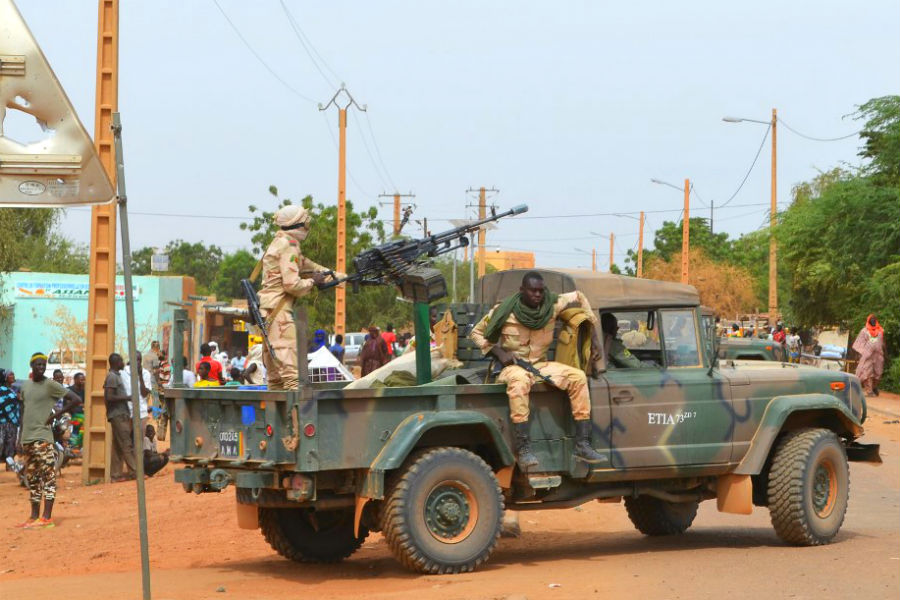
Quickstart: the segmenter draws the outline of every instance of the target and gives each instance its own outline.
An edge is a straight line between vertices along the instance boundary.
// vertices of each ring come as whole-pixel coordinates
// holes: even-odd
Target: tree
[[[689,260],[690,284],[697,288],[701,303],[712,308],[717,314],[727,318],[740,313],[753,312],[756,308],[756,299],[753,289],[752,278],[746,269],[733,265],[714,261],[707,257],[704,250],[692,248]],[[653,256],[645,263],[644,272],[648,278],[676,282],[681,281],[681,254],[677,253],[668,262],[659,256]]]
[[[777,232],[780,249],[780,260],[788,271],[792,296],[787,308],[789,316],[802,324],[813,326],[838,324],[857,331],[869,311],[884,316],[890,325],[900,312],[896,283],[900,258],[900,231],[897,226],[900,215],[900,200],[897,187],[900,182],[900,95],[872,99],[860,107],[855,118],[866,119],[861,135],[865,143],[859,155],[869,161],[856,171],[836,168],[794,188],[794,203],[781,214]],[[896,352],[898,343],[895,325],[893,331],[885,328],[889,344]]]
[[[900,246],[900,231],[896,225],[900,218],[900,205],[895,188],[879,185],[876,179],[870,177],[848,176],[821,188],[820,195],[795,203],[783,213],[776,234],[779,240],[780,258],[790,273],[792,294],[788,312],[801,323],[813,326],[839,324],[847,325],[850,318],[856,314],[860,296],[872,276],[880,269],[897,260]]]
[[[222,250],[217,246],[213,245],[207,246],[200,242],[190,243],[183,240],[174,240],[166,245],[164,251],[169,257],[169,269],[166,274],[194,277],[197,285],[197,291],[202,294],[211,293],[213,281],[216,279],[223,256]],[[132,254],[132,270],[135,275],[151,275],[150,258],[155,250],[151,247],[143,247]]]
[[[78,244],[66,238],[56,230],[64,212],[60,209],[32,208],[19,208],[15,209],[0,209],[0,226],[6,235],[0,237],[0,274],[22,269],[34,271],[61,273],[86,273],[88,269],[88,250],[86,246]]]
[[[864,145],[858,155],[869,160],[868,166],[862,170],[864,174],[873,176],[887,185],[896,186],[900,181],[900,96],[894,95],[871,99],[861,106],[855,115],[855,119],[867,119],[859,136],[864,140]]]
[[[362,286],[357,293],[348,288],[346,326],[347,331],[361,330],[371,324],[382,326],[389,322],[396,324],[408,322],[411,316],[411,305],[397,301],[397,290],[390,286]],[[337,207],[333,205],[315,204],[311,196],[306,196],[300,204],[311,213],[311,223],[309,235],[301,246],[302,254],[322,266],[333,267],[336,262]],[[376,207],[371,207],[363,212],[355,212],[352,202],[348,200],[346,204],[346,249],[348,260],[365,250],[385,240],[384,224],[378,219]],[[261,211],[257,206],[250,206],[251,220],[241,224],[241,229],[252,232],[251,239],[254,252],[261,256],[271,242],[278,229],[273,220],[276,209],[292,204],[291,199],[278,199],[278,189],[274,185],[269,187],[269,192],[276,200],[276,207],[271,211]],[[310,332],[319,328],[330,329],[334,319],[335,294],[333,289],[322,291],[314,290],[304,300],[306,305]]]
[[[240,286],[240,281],[249,277],[258,261],[249,251],[241,249],[233,253],[225,255],[221,262],[217,273],[212,285],[211,290],[218,300],[230,301],[235,298],[243,298],[243,293]]]
[[[692,217],[689,222],[689,232],[690,250],[702,249],[706,257],[715,261],[726,261],[732,257],[732,247],[726,232],[715,234],[710,231],[708,220],[700,217]],[[654,233],[654,248],[650,250],[644,250],[643,257],[645,265],[657,256],[665,261],[671,261],[673,256],[681,254],[683,237],[683,222],[665,221],[661,227]],[[625,273],[631,275],[636,274],[637,254],[636,250],[628,250],[625,260]]]

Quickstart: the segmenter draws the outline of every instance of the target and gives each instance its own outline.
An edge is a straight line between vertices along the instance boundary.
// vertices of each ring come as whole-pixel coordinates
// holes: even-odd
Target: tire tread
[[[382,512],[382,533],[396,559],[406,568],[415,572],[431,574],[454,574],[473,571],[488,559],[495,547],[500,536],[500,525],[503,504],[502,491],[490,467],[478,456],[464,449],[453,447],[437,447],[419,451],[410,456],[403,468],[388,482],[386,497]],[[501,507],[501,517],[498,521],[490,545],[475,558],[463,564],[453,565],[443,564],[424,555],[411,538],[407,521],[405,515],[412,481],[421,474],[430,462],[441,459],[450,456],[470,461],[494,482],[494,490]]]

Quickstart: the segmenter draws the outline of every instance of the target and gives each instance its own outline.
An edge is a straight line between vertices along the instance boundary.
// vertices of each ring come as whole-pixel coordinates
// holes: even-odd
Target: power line
[[[331,87],[337,88],[337,84],[330,79],[320,66],[320,62],[337,80],[341,79],[322,57],[298,23],[283,0],[278,0],[297,39],[312,63],[323,79]],[[385,186],[394,190],[398,189],[392,178],[383,158],[367,112],[365,112],[366,122],[379,163],[381,171],[378,166],[366,140],[364,133],[360,127],[360,133],[366,151],[379,178]]]
[[[755,166],[771,130],[771,124],[767,128],[757,152],[750,167],[736,190],[719,208],[723,208],[729,204],[739,193],[749,177]]]
[[[332,82],[319,65],[301,34],[301,29],[288,9],[283,0],[279,0],[281,7],[287,18],[288,22],[292,29],[297,39],[309,58],[313,65],[325,81],[329,87],[334,88],[339,87],[334,83]]]
[[[371,150],[365,136],[360,127],[360,139],[362,140],[364,148],[377,175],[385,187],[396,190],[396,186],[389,182],[389,177],[386,179],[382,174]],[[353,116],[358,125],[360,121],[354,112]]]
[[[284,2],[280,0],[283,10],[288,17],[294,30],[305,49],[308,47],[315,55],[324,67],[339,81],[342,79],[329,65],[321,55],[309,38],[305,33],[300,25],[289,11]],[[329,79],[317,66],[317,69],[326,81],[333,87],[338,87],[331,83]],[[315,59],[310,55],[311,60],[316,63]]]
[[[242,34],[232,20],[228,16],[222,8],[217,0],[213,0],[214,3],[240,40],[242,41],[247,48],[271,75],[290,91],[300,98],[315,105],[314,100],[300,92],[281,77],[271,68],[261,56],[250,44]]]
[[[799,136],[812,141],[825,142],[839,141],[853,137],[858,136],[862,130],[843,136],[831,138],[820,138],[807,135],[800,132],[793,128],[780,117],[776,119],[789,130]]]
[[[367,125],[380,163],[389,181],[393,184],[393,180],[386,166],[384,161],[373,129],[371,125],[370,119],[368,112],[364,113]],[[398,188],[394,185],[394,191]]]

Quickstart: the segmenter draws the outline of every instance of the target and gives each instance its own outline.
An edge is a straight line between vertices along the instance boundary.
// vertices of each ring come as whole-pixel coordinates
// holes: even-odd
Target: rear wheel
[[[499,485],[490,467],[477,455],[459,448],[446,447],[433,449],[414,457],[391,484],[382,513],[382,531],[395,557],[406,567],[417,572],[444,574],[472,571],[489,558],[498,540],[503,509],[503,500]]]
[[[779,443],[774,454],[768,482],[768,495],[771,520],[777,534],[786,542],[797,545],[822,545],[830,542],[838,532],[843,522],[849,498],[849,467],[844,449],[837,437],[832,431],[825,429],[802,429],[788,434]]]
[[[628,516],[636,528],[642,533],[649,536],[657,536],[679,534],[687,530],[691,525],[697,514],[699,502],[671,502],[645,495],[637,497],[625,497],[625,505]]]
[[[359,549],[368,534],[368,530],[360,525],[358,536],[353,535],[353,510],[336,510],[319,512],[301,509],[281,508],[259,508],[260,527],[266,540],[278,553],[286,558],[300,562],[323,562],[328,563],[341,561]]]

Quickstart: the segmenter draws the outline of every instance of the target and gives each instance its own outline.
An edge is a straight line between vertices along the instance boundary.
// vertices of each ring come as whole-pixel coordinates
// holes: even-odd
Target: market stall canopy
[[[45,57],[12,0],[0,0],[0,206],[15,207],[60,207],[111,202],[115,195],[114,187],[102,166],[91,139]]]

